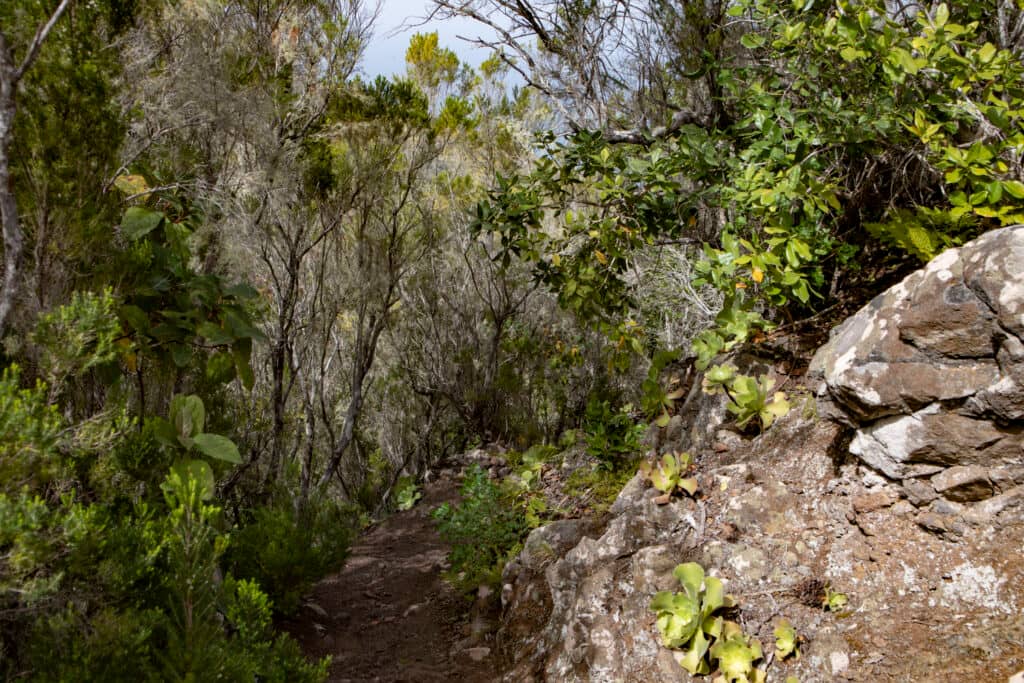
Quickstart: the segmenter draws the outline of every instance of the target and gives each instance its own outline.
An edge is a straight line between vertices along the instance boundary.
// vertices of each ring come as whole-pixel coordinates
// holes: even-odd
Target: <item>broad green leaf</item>
[[[248,300],[258,298],[259,294],[253,287],[246,283],[238,283],[225,290],[225,295],[236,297],[243,300]]]
[[[203,430],[205,421],[205,411],[204,406],[200,398],[194,395],[176,395],[172,400],[170,410],[171,421],[175,428],[179,437],[187,440]]]
[[[1017,199],[1024,199],[1024,183],[1014,180],[1002,181],[1003,189],[1012,196]]]
[[[191,360],[193,354],[190,346],[183,344],[174,344],[171,350],[172,359],[176,367],[183,368],[187,366]]]
[[[235,464],[241,464],[241,458],[237,447],[234,442],[226,437],[214,434],[200,433],[192,437],[195,445],[201,452],[210,457]]]
[[[204,321],[197,326],[196,331],[199,335],[203,337],[212,345],[219,346],[231,344],[236,337],[215,323],[208,321]]]
[[[698,563],[692,562],[679,564],[674,570],[673,574],[691,597],[699,595],[701,587],[704,581],[705,574],[703,569]]]
[[[234,369],[239,375],[239,379],[242,380],[242,384],[247,390],[252,389],[256,379],[253,374],[252,361],[251,363],[253,347],[247,338],[231,348],[231,355],[234,359]]]
[[[121,231],[128,240],[135,241],[143,237],[159,227],[166,217],[161,213],[142,207],[129,207],[125,212],[121,221]]]
[[[685,490],[689,495],[694,496],[696,493],[698,486],[697,478],[687,478],[685,479],[679,479],[678,484],[679,488]]]
[[[165,482],[160,485],[165,494],[176,496],[181,500],[181,495],[188,495],[189,489],[193,486],[200,500],[208,500],[212,498],[215,490],[215,479],[211,468],[206,462],[198,460],[190,460],[174,464]]]
[[[205,375],[208,380],[217,383],[226,383],[231,381],[236,375],[236,370],[234,360],[232,353],[225,351],[214,354],[208,358],[206,362]]]
[[[752,33],[747,33],[742,36],[740,41],[743,46],[749,49],[755,49],[761,47],[765,42],[765,37],[761,34],[750,32]]]
[[[997,51],[996,47],[991,43],[986,43],[977,52],[978,57],[981,62],[987,64],[993,59]]]

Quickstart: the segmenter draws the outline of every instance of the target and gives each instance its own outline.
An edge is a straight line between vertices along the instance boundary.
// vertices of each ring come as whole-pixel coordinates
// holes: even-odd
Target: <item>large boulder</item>
[[[914,501],[934,499],[933,493],[958,503],[978,501],[1008,493],[1024,482],[1024,226],[992,231],[958,249],[948,250],[917,272],[879,296],[834,331],[831,340],[814,356],[809,374],[814,381],[825,412],[857,428],[849,450],[876,471],[902,483]]]

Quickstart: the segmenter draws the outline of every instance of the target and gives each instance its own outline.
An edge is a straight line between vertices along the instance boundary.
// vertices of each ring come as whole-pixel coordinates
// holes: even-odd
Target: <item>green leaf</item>
[[[981,62],[987,64],[993,59],[997,51],[996,47],[991,43],[986,43],[977,52],[978,57]]]
[[[1003,190],[1012,196],[1017,199],[1024,199],[1024,183],[1014,180],[1002,181]]]
[[[162,213],[141,207],[130,207],[125,212],[121,221],[121,230],[125,237],[132,241],[136,241],[158,228],[166,218]]]
[[[776,639],[776,657],[781,660],[792,654],[796,654],[799,659],[799,653],[797,649],[798,636],[795,630],[787,619],[781,619],[778,624],[773,633]]]
[[[851,46],[847,46],[840,51],[840,55],[845,62],[852,62],[862,58],[867,57],[867,53]]]
[[[204,321],[197,326],[196,333],[205,338],[207,342],[215,346],[219,346],[231,344],[236,339],[233,335],[215,323],[208,321]]]
[[[679,564],[674,570],[673,574],[691,597],[697,596],[700,592],[701,587],[704,581],[705,573],[700,564],[693,562]]]
[[[186,493],[189,482],[193,482],[201,500],[208,500],[212,498],[215,490],[215,479],[211,468],[206,462],[199,460],[189,460],[173,465],[166,481],[160,485],[165,494],[180,497]]]
[[[192,350],[190,346],[182,344],[174,344],[171,350],[172,359],[176,367],[181,368],[185,368],[191,360],[192,356]]]
[[[223,318],[227,326],[236,338],[263,339],[264,335],[257,329],[251,325],[246,315],[231,309],[226,309],[223,314]]]
[[[251,365],[251,343],[238,343],[232,349],[232,354],[237,374],[243,385],[246,390],[251,390],[254,385],[254,374]],[[248,342],[248,340],[243,341]]]
[[[184,439],[183,445],[189,446],[190,442],[186,443],[192,436],[202,431],[205,423],[205,410],[201,399],[194,395],[177,395],[172,400],[170,410],[170,421],[174,426],[180,439]]]
[[[760,34],[751,32],[753,33],[747,33],[742,36],[740,41],[743,46],[749,49],[755,49],[761,47],[765,42],[765,37]]]
[[[941,28],[946,25],[949,19],[949,9],[946,3],[941,3],[935,12],[934,22],[935,28]]]
[[[695,496],[698,486],[697,478],[687,478],[678,480],[678,487],[686,491],[691,496]]]
[[[234,442],[226,437],[214,434],[200,433],[192,437],[195,445],[201,452],[210,457],[235,464],[241,464],[241,458],[237,447]]]
[[[224,293],[229,296],[244,300],[256,299],[259,295],[258,291],[250,285],[246,283],[238,283],[226,289]]]
[[[206,360],[205,375],[208,381],[218,383],[227,383],[234,379],[236,372],[233,355],[227,351],[223,351],[212,355]]]
[[[150,329],[149,316],[140,308],[133,305],[125,305],[120,308],[120,314],[136,332],[143,334],[147,334]]]

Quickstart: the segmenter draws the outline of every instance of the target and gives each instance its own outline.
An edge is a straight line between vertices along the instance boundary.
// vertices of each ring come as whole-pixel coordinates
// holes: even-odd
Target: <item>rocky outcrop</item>
[[[947,253],[878,298],[841,326],[815,357],[803,399],[795,379],[784,386],[796,408],[764,434],[753,438],[729,430],[721,399],[692,391],[676,420],[650,438],[655,450],[689,449],[697,461],[698,496],[656,505],[657,492],[638,476],[621,493],[605,525],[590,528],[576,519],[536,530],[504,574],[502,639],[509,668],[505,681],[612,682],[691,681],[660,642],[648,604],[657,591],[678,588],[671,569],[692,560],[722,579],[739,604],[733,617],[770,652],[774,625],[785,616],[804,639],[800,660],[765,659],[769,681],[795,676],[803,683],[831,681],[1002,681],[1024,669],[1024,453],[1021,449],[1024,311],[1024,227],[997,231]],[[847,594],[850,605],[837,615],[821,609],[826,587]]]
[[[857,429],[849,450],[872,469],[897,482],[913,505],[927,506],[929,512],[952,509],[967,519],[982,520],[988,513],[1019,515],[1024,479],[1024,226],[993,231],[958,249],[949,250],[879,297],[836,329],[830,341],[816,353],[810,369],[825,411]],[[976,504],[960,509],[947,504]]]

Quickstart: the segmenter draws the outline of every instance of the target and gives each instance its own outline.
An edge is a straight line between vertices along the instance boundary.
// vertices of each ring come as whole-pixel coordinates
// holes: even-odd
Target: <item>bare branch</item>
[[[70,4],[71,0],[62,0],[60,4],[56,9],[47,22],[39,27],[31,43],[24,59],[20,67],[14,71],[14,78],[15,82],[20,81],[37,57],[40,49],[47,36]]]

